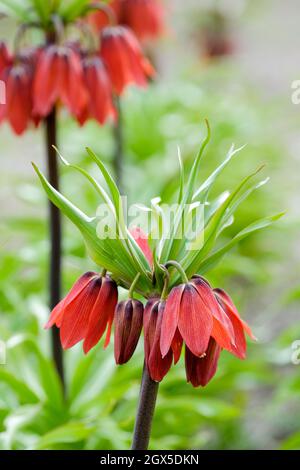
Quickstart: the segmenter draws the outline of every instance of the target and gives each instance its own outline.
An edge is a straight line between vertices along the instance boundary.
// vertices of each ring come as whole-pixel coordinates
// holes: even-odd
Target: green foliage
[[[28,23],[37,23],[47,29],[51,23],[53,15],[59,16],[64,23],[71,23],[83,16],[89,11],[89,5],[93,4],[88,0],[10,0],[0,0],[0,12],[16,18],[19,22]],[[109,0],[103,0],[103,3],[108,3]]]

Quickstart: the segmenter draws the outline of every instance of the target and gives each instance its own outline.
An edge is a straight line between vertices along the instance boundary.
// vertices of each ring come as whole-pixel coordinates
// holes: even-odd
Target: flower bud
[[[129,361],[135,350],[141,333],[143,322],[143,316],[144,306],[140,301],[132,299],[127,300],[119,303],[118,304],[115,310],[115,333],[114,350],[116,363],[120,365]]]

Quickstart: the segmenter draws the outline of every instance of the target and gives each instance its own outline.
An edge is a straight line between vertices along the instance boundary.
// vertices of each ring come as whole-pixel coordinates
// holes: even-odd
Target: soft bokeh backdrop
[[[167,1],[168,32],[160,42],[152,45],[149,53],[158,70],[157,80],[145,91],[131,89],[122,101],[125,135],[125,157],[124,172],[125,190],[131,201],[144,203],[161,192],[166,201],[171,200],[177,188],[178,173],[176,147],[180,145],[186,165],[191,164],[203,132],[203,118],[208,118],[212,128],[212,140],[205,158],[203,177],[224,157],[233,141],[237,146],[247,144],[220,179],[218,190],[226,189],[262,162],[267,164],[265,171],[272,181],[250,197],[239,212],[238,220],[242,223],[267,214],[287,209],[286,218],[268,231],[251,237],[226,257],[220,267],[209,274],[209,280],[228,289],[258,338],[258,343],[249,345],[248,359],[242,362],[224,352],[216,378],[204,389],[195,389],[186,384],[182,361],[161,383],[151,443],[153,449],[203,449],[300,448],[300,366],[292,363],[292,343],[300,338],[299,304],[300,296],[299,266],[299,140],[300,107],[291,103],[291,82],[299,77],[298,1],[294,0],[232,1]],[[65,403],[50,357],[49,333],[42,329],[49,313],[47,306],[47,267],[48,245],[45,215],[47,201],[31,168],[31,159],[43,168],[42,128],[17,139],[5,124],[0,127],[0,196],[1,214],[0,237],[0,337],[7,345],[7,363],[0,366],[0,449],[129,449],[142,368],[142,343],[130,364],[115,368],[111,346],[105,352],[100,344],[85,358],[79,346],[65,354],[68,392]],[[93,123],[80,130],[66,115],[62,115],[59,132],[59,147],[68,160],[80,164],[96,175],[97,171],[85,155],[84,146],[92,147],[109,165],[114,151],[113,133],[109,126],[102,128]],[[64,255],[63,276],[65,293],[82,272],[95,268],[86,255],[80,234],[64,219]],[[63,168],[62,190],[83,209],[93,215],[98,205],[97,196],[77,174]],[[208,57],[208,43],[215,32],[216,4],[223,22],[221,44],[227,43],[230,54],[222,57]],[[7,37],[15,25],[5,19],[0,24],[0,37]]]

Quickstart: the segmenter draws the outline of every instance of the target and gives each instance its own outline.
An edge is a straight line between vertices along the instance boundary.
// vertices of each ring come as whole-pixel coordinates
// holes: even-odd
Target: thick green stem
[[[136,419],[133,439],[132,446],[132,450],[147,450],[149,443],[156,401],[158,392],[159,384],[151,379],[148,372],[147,367],[144,365],[143,373],[140,392],[139,401]]]

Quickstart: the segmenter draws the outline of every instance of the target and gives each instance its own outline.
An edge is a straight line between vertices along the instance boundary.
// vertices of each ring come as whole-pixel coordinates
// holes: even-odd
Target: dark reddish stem
[[[49,305],[51,310],[57,305],[61,297],[61,219],[59,210],[49,201],[49,211],[50,239],[51,243],[50,254],[49,279]],[[59,190],[59,177],[56,150],[52,147],[57,145],[57,120],[56,109],[54,108],[47,118],[45,123],[46,127],[46,137],[47,159],[49,182],[55,189]],[[63,357],[58,328],[53,327],[51,331],[52,337],[52,352],[55,365],[64,388],[64,374]]]
[[[114,126],[115,148],[115,152],[113,160],[113,164],[116,181],[120,191],[122,194],[123,186],[123,171],[124,149],[123,121],[121,104],[120,99],[117,95],[115,98],[115,105],[117,113],[117,117]]]
[[[147,450],[149,443],[152,425],[159,385],[159,384],[151,379],[145,364],[144,366],[140,392],[139,401],[136,419],[133,439],[132,446],[132,450]]]

